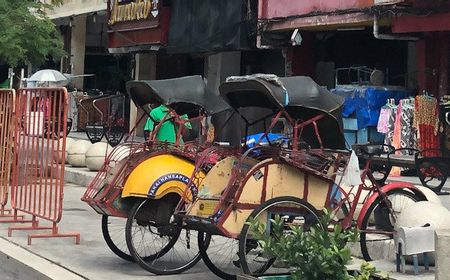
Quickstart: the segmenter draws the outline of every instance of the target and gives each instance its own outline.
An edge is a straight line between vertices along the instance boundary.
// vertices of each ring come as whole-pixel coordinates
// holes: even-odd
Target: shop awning
[[[169,37],[167,49],[169,53],[195,53],[217,51],[227,51],[247,49],[256,45],[250,38],[249,34],[254,33],[250,28],[256,28],[256,22],[247,19],[246,6],[246,1],[238,0],[216,1],[192,0],[173,0],[171,7],[171,16]]]

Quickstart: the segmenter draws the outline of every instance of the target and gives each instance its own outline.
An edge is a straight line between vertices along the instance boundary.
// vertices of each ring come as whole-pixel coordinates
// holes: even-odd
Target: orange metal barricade
[[[14,122],[15,100],[15,93],[14,89],[2,89],[0,92],[0,162],[0,218],[11,217],[10,210],[6,208],[9,193],[10,183],[10,179],[13,155],[13,142]]]
[[[31,226],[25,227],[12,226],[8,228],[8,236],[11,236],[13,230],[52,230],[47,234],[29,234],[27,244],[31,244],[32,238],[66,237],[75,237],[78,245],[80,240],[80,233],[60,233],[57,226],[62,216],[64,181],[65,152],[68,103],[68,94],[66,88],[36,88],[34,89],[19,89],[16,99],[16,114],[17,120],[14,133],[14,161],[12,172],[11,205],[15,216],[19,212],[31,215],[31,220],[17,222],[31,222]],[[39,225],[39,219],[48,221],[53,225],[44,227]]]

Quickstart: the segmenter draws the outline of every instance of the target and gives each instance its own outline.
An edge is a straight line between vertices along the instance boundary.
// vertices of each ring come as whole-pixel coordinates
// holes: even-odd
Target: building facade
[[[108,24],[109,52],[117,54],[122,53],[132,54],[134,58],[133,78],[137,80],[174,78],[189,75],[202,75],[207,81],[208,87],[217,93],[218,86],[227,77],[232,75],[249,74],[257,72],[276,73],[284,76],[284,60],[281,50],[257,50],[256,45],[256,28],[257,0],[243,1],[239,0],[219,1],[182,0],[162,1],[155,0],[127,1],[109,0],[107,8]],[[130,124],[135,122],[141,113],[131,105]],[[139,125],[140,130],[144,125]]]
[[[130,61],[127,54],[117,55],[108,51],[109,49],[107,2],[103,0],[64,0],[63,4],[47,11],[48,15],[58,27],[64,41],[64,45],[67,56],[61,59],[60,64],[52,67],[58,69],[62,72],[74,75],[87,75],[73,79],[73,86],[78,89],[84,90],[91,94],[124,92],[125,88],[125,82],[131,78],[131,70]]]
[[[304,74],[313,76],[320,82],[330,87],[334,86],[334,73],[337,68],[353,66],[365,66],[385,71],[389,84],[404,85],[417,92],[426,90],[436,95],[448,94],[448,72],[449,66],[448,47],[450,17],[448,11],[449,3],[445,1],[397,0],[347,0],[343,1],[331,0],[293,1],[285,0],[260,0],[258,4],[258,47],[272,47],[281,45],[287,48],[288,56],[287,67],[291,74]],[[296,29],[302,38],[300,46],[292,47],[291,36]]]

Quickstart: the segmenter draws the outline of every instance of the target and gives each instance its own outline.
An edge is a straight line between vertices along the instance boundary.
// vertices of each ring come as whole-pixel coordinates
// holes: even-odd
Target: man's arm
[[[185,125],[185,127],[189,129],[190,131],[192,128],[192,126],[190,122],[186,122]],[[181,119],[188,120],[188,116],[185,114],[181,116]]]

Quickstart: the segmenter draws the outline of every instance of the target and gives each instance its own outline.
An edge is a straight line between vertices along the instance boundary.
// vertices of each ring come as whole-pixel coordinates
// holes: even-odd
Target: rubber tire
[[[360,234],[360,245],[361,251],[365,260],[367,261],[371,261],[372,260],[367,249],[366,238],[366,234],[362,232],[367,228],[368,219],[369,221],[371,214],[376,206],[381,202],[382,198],[383,197],[378,197],[369,207],[362,221],[362,223],[359,229],[361,231]],[[401,189],[394,189],[386,193],[388,196],[397,193],[404,195],[416,201],[416,202],[421,200],[421,198],[414,193],[413,192]]]
[[[200,255],[202,259],[205,264],[210,270],[213,273],[217,276],[223,279],[228,280],[235,280],[237,279],[236,275],[232,275],[225,272],[218,267],[212,262],[207,253],[207,249],[208,249],[211,238],[211,235],[207,233],[200,231],[198,231],[198,243]]]
[[[253,220],[259,213],[272,204],[285,201],[288,202],[292,202],[304,205],[306,207],[318,218],[320,216],[317,210],[309,203],[301,199],[296,197],[286,196],[282,196],[267,200],[255,209],[253,211],[248,218],[246,222]],[[250,226],[246,223],[242,229],[240,234],[239,245],[239,249],[238,253],[239,253],[240,264],[242,269],[245,274],[251,275],[252,273],[248,267],[247,263],[243,261],[245,258],[244,254],[243,254],[245,246],[245,236],[247,236]],[[265,272],[272,265],[276,258],[272,258],[266,265],[266,266],[259,270],[256,276]]]
[[[131,209],[129,213],[129,217],[127,218],[126,229],[126,240],[128,249],[131,255],[139,266],[148,271],[154,274],[159,275],[167,275],[178,274],[183,272],[189,269],[199,262],[198,261],[201,259],[200,253],[186,265],[180,268],[168,271],[166,270],[161,270],[156,267],[149,266],[146,261],[150,261],[156,258],[157,254],[160,257],[164,256],[176,243],[180,234],[182,229],[180,224],[180,229],[178,233],[176,238],[172,238],[168,244],[159,252],[145,258],[141,258],[134,248],[132,238],[132,234],[130,229],[133,223],[134,217],[142,205],[148,201],[150,201],[153,199],[147,199],[135,203]]]
[[[108,229],[108,215],[102,215],[102,219],[101,224],[103,236],[106,243],[111,250],[113,252],[119,257],[125,260],[130,262],[134,262],[134,258],[127,252],[125,252],[118,248],[112,239]],[[125,240],[125,233],[124,234],[124,242]],[[125,227],[124,230],[125,231]]]

